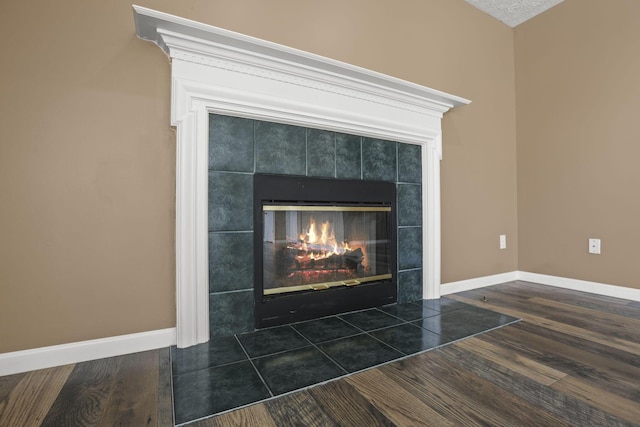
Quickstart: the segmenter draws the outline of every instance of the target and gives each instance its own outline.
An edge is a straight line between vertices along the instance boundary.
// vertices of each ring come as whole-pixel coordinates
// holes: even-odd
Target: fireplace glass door
[[[302,291],[315,291],[338,287],[351,287],[391,279],[393,266],[390,226],[391,207],[378,204],[374,206],[338,204],[326,205],[295,205],[272,203],[262,204],[263,225],[263,297]]]
[[[261,174],[254,174],[254,311],[256,328],[261,328],[296,322],[334,314],[391,304],[397,300],[396,262],[396,184],[388,182]]]

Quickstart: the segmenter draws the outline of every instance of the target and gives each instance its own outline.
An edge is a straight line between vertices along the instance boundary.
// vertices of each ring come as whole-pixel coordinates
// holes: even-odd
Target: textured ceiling
[[[465,1],[508,25],[514,27],[526,21],[552,7],[560,3],[565,0],[465,0]]]

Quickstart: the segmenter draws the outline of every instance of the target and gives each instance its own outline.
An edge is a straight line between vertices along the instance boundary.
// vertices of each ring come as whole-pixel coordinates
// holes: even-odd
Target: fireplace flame
[[[311,218],[309,226],[299,235],[300,243],[300,249],[308,254],[304,255],[299,255],[299,259],[307,256],[315,260],[328,258],[332,255],[340,255],[352,250],[346,241],[339,243],[336,239],[331,223],[328,220],[320,224],[320,231],[318,231],[317,224],[314,218]]]
[[[297,230],[295,238],[287,238],[287,244],[284,254],[291,261],[288,265],[290,270],[289,274],[302,274],[309,278],[328,273],[335,275],[339,271],[346,277],[355,277],[355,274],[363,274],[369,271],[369,257],[367,253],[367,246],[366,239],[350,237],[351,246],[339,228],[337,239],[333,223],[329,220],[321,222],[310,216],[307,227],[302,226]]]

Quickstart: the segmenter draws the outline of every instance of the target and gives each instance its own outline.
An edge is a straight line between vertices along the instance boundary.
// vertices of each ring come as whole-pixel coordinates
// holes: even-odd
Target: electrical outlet
[[[601,254],[601,240],[599,239],[590,238],[589,241],[588,250],[590,254]]]
[[[499,236],[499,248],[502,249],[506,249],[506,234],[505,236],[504,234]]]

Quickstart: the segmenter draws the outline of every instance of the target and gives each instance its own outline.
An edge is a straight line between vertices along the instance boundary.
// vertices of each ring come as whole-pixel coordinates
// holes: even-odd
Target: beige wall
[[[640,115],[640,3],[636,0],[567,0],[546,13],[516,28],[514,33],[516,57],[519,253],[519,270],[631,287],[640,288],[639,262],[640,218]],[[587,254],[587,242],[590,237],[602,239],[602,255]]]
[[[119,0],[103,1],[68,0],[59,2],[5,2],[0,5],[0,37],[5,41],[0,82],[0,353],[43,346],[171,327],[175,325],[174,209],[175,136],[169,126],[169,62],[156,46],[135,38],[130,1]],[[142,5],[338,59],[471,99],[474,103],[449,113],[444,120],[444,160],[442,164],[443,220],[443,282],[447,282],[515,270],[517,266],[516,146],[513,30],[459,0],[330,0],[326,1],[282,0],[139,0]],[[498,234],[508,234],[509,249],[498,251]]]
[[[173,222],[174,214],[175,136],[168,126],[169,71],[166,59],[147,48],[133,33],[130,7],[124,2],[67,1],[63,2],[2,2],[0,9],[0,36],[4,45],[0,75],[0,333],[0,352],[11,351],[175,326]]]

